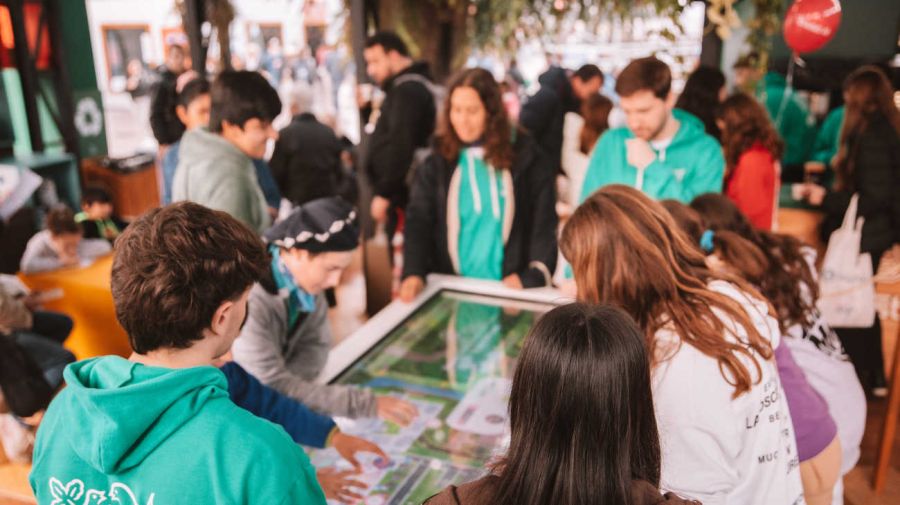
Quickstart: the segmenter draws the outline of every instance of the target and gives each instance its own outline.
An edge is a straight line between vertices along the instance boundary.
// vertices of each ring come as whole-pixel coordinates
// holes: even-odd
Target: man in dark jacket
[[[368,76],[384,90],[386,96],[379,110],[375,113],[379,114],[370,141],[366,169],[374,194],[370,208],[372,218],[378,223],[386,223],[389,236],[393,234],[396,224],[397,210],[405,207],[408,199],[407,174],[412,163],[415,149],[425,147],[435,127],[436,105],[430,88],[431,78],[427,63],[412,61],[405,43],[393,32],[380,32],[368,38],[364,52]]]
[[[269,163],[275,180],[282,195],[294,205],[299,206],[315,199],[337,195],[342,174],[340,157],[342,149],[340,142],[331,128],[319,122],[310,111],[313,97],[309,87],[304,83],[296,86],[291,98],[291,113],[293,118],[290,124],[281,130],[271,159]]]
[[[185,70],[184,60],[185,56],[182,46],[174,45],[169,47],[164,66],[160,67],[160,79],[154,87],[152,93],[150,115],[150,123],[153,134],[157,141],[162,146],[169,145],[179,140],[186,129],[177,116],[176,111],[177,93],[176,89],[177,79]]]
[[[581,102],[593,94],[599,93],[604,81],[604,74],[595,64],[585,64],[570,76],[570,72],[562,68],[553,66],[539,77],[540,90],[527,101],[522,108],[519,119],[521,125],[530,133],[551,159],[554,169],[560,170],[564,119],[566,112],[580,113]]]

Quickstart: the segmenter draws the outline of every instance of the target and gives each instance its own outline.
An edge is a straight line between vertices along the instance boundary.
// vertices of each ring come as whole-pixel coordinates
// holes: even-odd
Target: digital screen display
[[[363,504],[419,504],[448,485],[472,481],[483,475],[491,458],[504,452],[508,441],[508,398],[512,375],[525,337],[539,315],[551,309],[549,305],[444,291],[440,291],[416,310],[331,383],[357,385],[373,389],[378,393],[398,396],[417,404],[420,416],[409,426],[403,427],[377,419],[337,420],[342,431],[369,439],[378,444],[391,456],[390,462],[374,457],[363,459],[364,473],[354,478],[369,484]],[[309,456],[316,467],[350,468],[333,449],[312,450]]]

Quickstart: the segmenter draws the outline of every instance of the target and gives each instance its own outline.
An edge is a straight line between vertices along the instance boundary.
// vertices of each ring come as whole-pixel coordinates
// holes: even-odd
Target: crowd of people
[[[847,77],[838,119],[829,116],[817,137],[799,102],[776,74],[757,75],[752,54],[734,67],[739,86],[758,81],[757,89],[729,91],[722,71],[700,66],[676,94],[669,66],[653,56],[634,60],[615,77],[616,101],[599,93],[607,77],[592,63],[571,72],[555,66],[540,77],[541,90],[513,111],[494,75],[480,67],[461,70],[442,85],[394,32],[379,32],[365,42],[366,71],[382,93],[360,93],[359,102],[369,137],[358,151],[313,114],[312,95],[301,87],[288,94],[286,105],[268,77],[253,71],[223,71],[211,81],[192,73],[162,81],[159,119],[163,205],[127,225],[114,219],[111,196],[99,187],[84,190],[81,213],[54,208],[20,261],[23,273],[76,266],[115,249],[111,285],[116,314],[135,352],[130,358],[102,357],[78,362],[61,346],[72,327],[68,317],[39,310],[40,300],[13,282],[0,284],[3,405],[34,447],[9,444],[34,464],[30,479],[39,503],[128,492],[140,502],[299,503],[359,500],[362,486],[351,473],[314,468],[298,445],[333,447],[358,469],[357,452],[389,457],[374,443],[342,433],[331,417],[375,417],[405,426],[419,415],[414,403],[354,386],[317,384],[332,344],[328,290],[336,286],[360,244],[362,217],[372,218],[389,236],[404,235],[399,299],[413,301],[433,272],[497,281],[514,290],[557,285],[576,300],[546,313],[530,331],[515,370],[509,404],[510,443],[481,480],[444,489],[429,504],[662,503],[842,504],[842,476],[857,464],[865,423],[867,391],[878,394],[885,385],[879,321],[866,328],[832,328],[818,308],[817,249],[777,231],[779,191],[799,171],[798,198],[824,210],[823,238],[839,227],[853,197],[863,221],[861,251],[871,255],[873,268],[900,239],[900,120],[889,78],[876,66],[862,66]],[[293,119],[278,132],[272,124],[285,105]]]

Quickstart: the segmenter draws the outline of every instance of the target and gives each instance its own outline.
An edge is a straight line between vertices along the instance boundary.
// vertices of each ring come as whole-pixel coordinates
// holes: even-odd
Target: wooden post
[[[891,377],[887,408],[873,476],[873,487],[876,494],[880,493],[884,490],[887,472],[894,443],[900,409],[900,370],[900,339],[895,347],[893,362],[893,372]],[[896,296],[900,296],[900,282],[895,282],[890,284],[876,283],[876,292]],[[898,327],[898,340],[900,337],[900,327]]]

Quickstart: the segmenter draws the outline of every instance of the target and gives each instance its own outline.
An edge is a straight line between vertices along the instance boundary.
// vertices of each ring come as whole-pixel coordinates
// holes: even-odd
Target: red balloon
[[[797,0],[788,10],[784,23],[784,37],[788,46],[798,53],[812,52],[818,50],[831,40],[837,30],[841,20],[841,6],[839,0]]]

